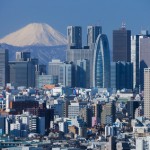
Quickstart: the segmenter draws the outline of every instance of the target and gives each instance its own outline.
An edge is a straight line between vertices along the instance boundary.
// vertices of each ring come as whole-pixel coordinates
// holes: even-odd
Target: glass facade
[[[106,35],[102,34],[98,36],[95,46],[94,55],[93,71],[94,75],[93,74],[94,87],[105,88],[109,88],[110,86],[110,56],[108,40]]]

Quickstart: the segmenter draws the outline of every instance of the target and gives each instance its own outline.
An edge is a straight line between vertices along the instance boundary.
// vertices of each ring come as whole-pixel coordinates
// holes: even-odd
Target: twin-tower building
[[[87,45],[85,46],[82,45],[82,28],[79,26],[68,26],[67,29],[67,33],[68,45],[66,58],[68,62],[73,62],[74,67],[75,71],[75,79],[74,86],[79,87],[90,87],[109,88],[110,86],[110,53],[108,40],[106,35],[102,33],[102,27],[100,26],[88,26],[87,29]]]

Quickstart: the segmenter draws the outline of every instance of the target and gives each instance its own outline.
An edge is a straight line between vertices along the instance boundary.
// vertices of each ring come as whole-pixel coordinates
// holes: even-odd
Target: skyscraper
[[[148,37],[143,37],[145,38],[140,38],[140,82],[141,88],[143,91],[144,83],[144,68],[146,68],[150,67],[150,38]]]
[[[30,87],[34,87],[35,85],[35,67],[31,61],[13,61],[9,62],[10,78],[10,83],[11,83],[15,86],[21,86]]]
[[[140,68],[139,63],[139,35],[134,35],[136,36],[131,36],[131,61],[133,64],[133,88],[138,89],[139,87],[139,78],[140,80],[139,73],[139,66]]]
[[[102,34],[102,27],[100,26],[88,26],[87,29],[87,45],[92,48],[95,46],[96,41],[99,34]]]
[[[63,62],[62,62],[58,59],[52,59],[52,62],[49,62],[48,69],[48,75],[60,76],[59,75],[59,68],[61,64],[63,64]]]
[[[127,29],[123,26],[121,26],[123,27],[118,30],[114,30],[113,33],[113,61],[115,62],[119,61],[123,61],[130,62],[131,60],[131,39],[130,41],[131,34],[131,30],[125,30]]]
[[[9,71],[8,62],[9,54],[8,56],[8,51],[9,50],[0,48],[0,86],[3,86],[3,88],[6,84],[7,83],[9,82]]]
[[[133,64],[129,62],[117,62],[116,65],[116,87],[117,91],[118,89],[120,90],[124,88],[127,89],[133,89]]]
[[[66,57],[67,55],[67,61],[72,61],[74,64],[76,68],[77,66],[77,60],[81,60],[85,59],[89,61],[89,72],[87,72],[89,75],[89,79],[86,87],[88,88],[91,87],[110,87],[110,57],[108,41],[107,36],[103,34],[101,34],[102,30],[101,26],[89,26],[88,29],[87,38],[88,46],[84,46],[83,48],[70,47],[70,44],[68,40],[68,47]],[[75,83],[77,83],[77,75],[75,78]],[[80,34],[79,37],[77,38],[80,38]],[[68,29],[70,28],[69,26]]]
[[[73,78],[74,73],[73,72],[74,68],[73,70],[73,64],[71,63],[66,62],[66,63],[61,64],[59,68],[59,83],[60,83],[64,86],[66,86],[71,87],[75,85],[72,83],[74,83]]]
[[[106,35],[104,34],[100,34],[97,39],[95,45],[94,53],[93,68],[93,86],[96,87],[105,88],[109,88],[110,86],[110,54],[108,40]]]
[[[126,89],[133,89],[133,64],[129,62],[112,62],[111,65],[111,88],[114,88],[118,90],[121,90],[125,88]]]
[[[82,28],[79,26],[68,26],[67,29],[67,33],[68,47],[71,48],[79,49],[82,48]]]
[[[72,61],[76,67],[77,65],[77,60],[81,60],[86,59],[89,61],[89,72],[87,72],[89,75],[90,73],[90,75],[89,79],[87,83],[87,87],[85,88],[93,87],[93,79],[92,81],[93,72],[91,71],[93,67],[93,60],[94,50],[88,48],[88,49],[86,48],[82,48],[84,49],[68,49],[67,52],[67,61]],[[76,81],[77,77],[75,77],[75,79]],[[77,81],[74,82],[77,83]]]
[[[144,68],[146,67],[145,60],[150,57],[147,57],[148,53],[148,50],[147,51],[147,55],[145,52],[147,47],[147,49],[149,48],[149,45],[146,46],[146,43],[144,43],[147,41],[148,42],[148,40],[144,40],[141,40],[149,37],[150,37],[150,35],[149,35],[147,30],[142,30],[140,34],[139,35],[131,36],[131,61],[133,64],[133,88],[138,89],[139,89],[140,85],[141,85],[143,91],[144,79]],[[145,42],[142,42],[144,41],[145,41]]]
[[[31,58],[31,53],[29,52],[16,52],[16,61],[26,61]]]
[[[144,117],[150,118],[150,68],[145,68],[144,71]]]
[[[77,80],[77,87],[81,87],[85,88],[90,86],[89,83],[90,78],[89,80],[90,76],[89,75],[89,61],[86,59],[82,59],[84,60],[77,60],[76,74],[78,75],[76,75],[77,79],[76,82]]]

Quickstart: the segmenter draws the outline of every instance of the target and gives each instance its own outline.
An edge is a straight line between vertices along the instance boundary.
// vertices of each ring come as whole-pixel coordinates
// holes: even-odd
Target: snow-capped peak
[[[0,43],[4,43],[15,46],[29,46],[33,45],[46,46],[51,46],[66,45],[67,43],[66,37],[57,31],[47,24],[43,23],[32,23],[24,27],[19,30],[8,35],[1,39],[0,38]]]

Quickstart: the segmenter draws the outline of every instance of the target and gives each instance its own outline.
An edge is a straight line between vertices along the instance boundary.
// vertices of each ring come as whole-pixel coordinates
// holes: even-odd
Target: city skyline
[[[132,2],[128,0],[123,2],[118,0],[112,2],[107,0],[108,1],[101,1],[97,0],[93,3],[94,2],[90,0],[74,1],[65,0],[61,1],[55,0],[57,1],[51,1],[45,0],[45,4],[39,0],[32,0],[32,2],[28,0],[19,2],[19,0],[10,1],[6,0],[1,0],[0,5],[1,3],[0,10],[0,19],[2,20],[0,26],[0,38],[1,38],[8,34],[17,30],[30,23],[37,22],[43,23],[47,23],[62,33],[66,35],[66,30],[67,26],[72,25],[79,25],[83,27],[83,40],[86,36],[86,26],[91,25],[102,25],[104,33],[106,33],[110,42],[112,41],[112,30],[120,28],[123,21],[126,25],[127,29],[132,30],[132,34],[138,34],[141,29],[145,29],[149,30],[150,23],[148,19],[150,11],[148,7],[150,3],[149,1],[142,2],[140,1]],[[141,8],[145,10],[141,12]]]

